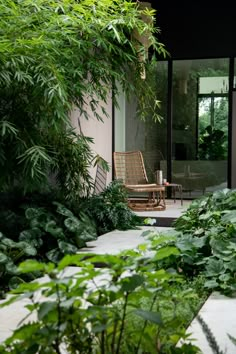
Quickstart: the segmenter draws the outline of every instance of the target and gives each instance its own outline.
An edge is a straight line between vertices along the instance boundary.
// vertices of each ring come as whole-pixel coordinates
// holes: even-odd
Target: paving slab
[[[149,230],[151,231],[154,230],[157,232],[165,232],[171,229],[170,227],[143,226],[138,229],[134,230],[128,230],[124,231],[118,230],[114,230],[98,237],[95,241],[87,242],[87,247],[80,249],[80,252],[89,252],[99,254],[116,254],[123,250],[134,249],[139,245],[148,241],[142,235],[143,232]]]
[[[186,210],[188,208],[192,201],[190,200],[183,200],[183,204],[182,206],[180,200],[176,200],[176,203],[172,200],[166,200],[166,208],[165,210],[157,211],[135,211],[135,214],[142,217],[146,217],[165,218],[177,218],[181,216]]]
[[[213,292],[204,304],[198,314],[204,321],[212,333],[222,353],[229,354],[236,354],[236,347],[229,338],[228,334],[236,338],[236,297],[229,298],[217,292]],[[203,354],[212,354],[216,353],[211,348],[207,340],[206,335],[203,330],[197,318],[195,318],[186,332],[193,334],[190,336],[195,339],[194,343],[201,349]]]

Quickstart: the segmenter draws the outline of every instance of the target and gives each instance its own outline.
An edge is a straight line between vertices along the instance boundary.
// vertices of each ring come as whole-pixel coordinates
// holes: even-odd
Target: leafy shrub
[[[54,262],[58,262],[65,254],[74,254],[82,247],[86,247],[86,241],[90,241],[96,238],[95,230],[93,224],[85,214],[81,214],[80,220],[68,209],[63,204],[53,201],[51,210],[43,208],[27,208],[25,212],[26,217],[29,222],[30,229],[22,231],[19,236],[19,240],[24,240],[36,246],[39,252],[38,258],[47,259]]]
[[[87,241],[94,240],[97,236],[95,226],[86,214],[82,213],[77,217],[67,208],[63,204],[53,201],[55,194],[44,194],[36,193],[23,196],[20,194],[5,193],[0,195],[1,204],[0,209],[0,265],[1,287],[3,292],[19,283],[28,279],[18,273],[17,266],[20,262],[28,258],[34,258],[38,260],[57,262],[66,254],[75,254],[81,247],[85,247]]]
[[[0,347],[1,353],[57,353],[61,353],[62,348],[69,353],[132,353],[197,353],[198,349],[190,344],[184,344],[182,348],[176,348],[176,344],[180,338],[184,339],[188,337],[185,332],[186,326],[186,319],[190,320],[189,311],[193,317],[193,311],[190,304],[197,301],[198,305],[202,304],[197,295],[185,282],[184,277],[164,269],[156,269],[151,257],[145,254],[145,246],[139,250],[123,252],[116,256],[95,256],[87,263],[82,255],[67,256],[63,258],[56,268],[52,263],[45,264],[33,261],[24,262],[20,266],[20,271],[26,273],[34,271],[40,271],[48,276],[50,281],[21,285],[12,293],[16,294],[1,306],[6,306],[15,301],[27,297],[29,301],[27,307],[30,312],[36,312],[36,319],[30,322],[22,324]],[[110,265],[107,269],[96,269],[91,265],[98,262]],[[66,268],[73,265],[79,267],[78,272],[72,275],[68,273]],[[165,252],[165,246],[163,246],[163,259],[170,256],[175,250]],[[39,297],[37,293],[43,293],[43,299]]]
[[[45,2],[40,0],[28,1],[0,0],[0,30],[2,38],[0,45],[0,60],[1,64],[0,83],[0,133],[1,137],[0,152],[0,163],[1,167],[0,182],[1,191],[11,187],[17,183],[27,192],[48,186],[48,173],[52,171],[57,175],[60,188],[66,196],[80,195],[89,189],[91,181],[88,168],[91,161],[91,139],[74,133],[71,126],[70,114],[74,107],[78,107],[78,116],[89,118],[89,110],[97,119],[101,120],[108,115],[104,107],[110,94],[109,87],[113,86],[114,98],[118,92],[118,82],[124,90],[134,89],[130,78],[134,77],[146,87],[145,80],[138,79],[143,70],[141,65],[139,52],[145,49],[140,42],[137,49],[135,38],[131,35],[134,29],[140,34],[148,31],[150,43],[161,54],[165,55],[166,51],[155,35],[157,30],[154,21],[146,22],[141,19],[142,13],[154,20],[155,11],[141,10],[131,1],[93,0],[88,2],[69,0],[64,1],[52,0]],[[123,75],[128,69],[129,75]]]
[[[0,274],[1,282],[0,293],[0,297],[4,295],[7,290],[17,287],[17,285],[24,281],[29,281],[40,275],[38,273],[34,274],[35,273],[24,275],[22,276],[19,272],[17,266],[23,259],[34,257],[37,253],[37,249],[32,245],[24,241],[20,241],[16,242],[11,239],[6,237],[0,232]]]
[[[123,230],[134,229],[142,224],[141,218],[134,214],[130,208],[128,207],[127,200],[128,195],[122,184],[119,180],[113,180],[102,193],[98,195],[94,195],[90,198],[84,201],[80,206],[87,215],[95,222],[97,227],[97,231],[99,235],[106,233],[115,229]]]
[[[227,137],[223,130],[213,128],[210,124],[205,128],[205,132],[199,136],[199,152],[198,152],[200,161],[201,160],[223,160],[227,158]]]
[[[227,294],[235,292],[236,288],[236,278],[235,280],[236,267],[236,190],[223,189],[193,202],[182,216],[176,220],[174,225],[176,230],[180,231],[180,235],[176,244],[181,253],[181,267],[190,273],[195,273],[202,272],[207,279],[205,286],[209,289],[219,290]]]

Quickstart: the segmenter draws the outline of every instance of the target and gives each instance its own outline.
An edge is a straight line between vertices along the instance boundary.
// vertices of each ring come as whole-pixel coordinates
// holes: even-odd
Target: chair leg
[[[161,191],[157,191],[159,192],[149,192],[148,195],[148,199],[140,201],[141,200],[129,199],[128,201],[128,205],[132,210],[137,211],[161,211],[166,209],[165,198],[165,192]]]

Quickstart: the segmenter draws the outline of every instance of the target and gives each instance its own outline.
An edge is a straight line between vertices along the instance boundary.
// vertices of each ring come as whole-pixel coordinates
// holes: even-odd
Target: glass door
[[[182,185],[184,192],[184,198],[193,198],[201,195],[227,186],[228,133],[228,113],[229,59],[207,59],[205,60],[194,60],[174,61],[173,66],[173,106],[172,129],[172,182],[177,183]]]
[[[140,115],[141,112],[138,99],[142,100],[144,97],[139,97],[135,94],[130,94],[127,98],[121,89],[118,99],[118,105],[115,109],[115,142],[114,147],[115,151],[129,151],[140,150],[143,155],[147,176],[150,183],[156,182],[156,171],[162,169],[166,179],[167,165],[166,151],[167,143],[167,100],[168,78],[168,64],[167,60],[162,62],[157,62],[152,65],[150,71],[146,71],[146,78],[160,105],[158,111],[159,115],[162,117],[161,121],[155,121],[153,118],[152,111],[145,111],[145,120]],[[150,104],[155,105],[155,101]]]

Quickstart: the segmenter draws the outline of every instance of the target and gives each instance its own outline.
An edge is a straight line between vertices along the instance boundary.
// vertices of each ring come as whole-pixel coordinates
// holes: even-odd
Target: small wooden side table
[[[178,191],[180,196],[181,202],[181,206],[183,206],[183,199],[182,186],[183,185],[174,183],[171,183],[167,184],[163,184],[163,186],[167,188],[168,187],[172,187],[173,194],[174,200],[174,204],[176,201],[176,191]]]

